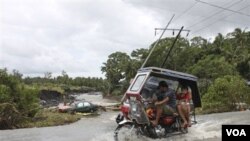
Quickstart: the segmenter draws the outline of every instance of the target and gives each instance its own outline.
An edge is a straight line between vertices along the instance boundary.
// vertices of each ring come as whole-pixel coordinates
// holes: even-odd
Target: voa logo
[[[229,136],[233,135],[234,136],[246,136],[245,130],[244,129],[238,130],[240,129],[226,129],[227,135]]]

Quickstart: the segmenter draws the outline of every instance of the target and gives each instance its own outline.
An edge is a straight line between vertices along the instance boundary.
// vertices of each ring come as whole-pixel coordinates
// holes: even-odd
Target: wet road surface
[[[113,132],[116,127],[115,118],[118,112],[108,111],[110,112],[101,112],[100,116],[82,118],[81,120],[75,123],[67,125],[53,127],[33,128],[10,130],[0,130],[0,141],[113,141]],[[216,114],[202,115],[198,115],[196,118],[198,123],[189,128],[189,133],[162,139],[153,140],[153,139],[145,138],[135,139],[140,141],[161,141],[165,140],[172,141],[202,141],[200,140],[209,141],[221,141],[221,128],[222,124],[246,124],[250,125],[250,111],[244,111],[242,112],[233,112]],[[101,96],[97,96],[99,100],[99,104],[112,102],[108,100],[102,100]],[[95,96],[88,96],[86,97],[90,99]]]
[[[83,118],[79,121],[75,123],[68,125],[52,127],[36,128],[25,129],[9,130],[4,130],[0,131],[0,141],[113,141],[113,132],[116,127],[115,118],[118,112],[103,112],[101,115],[93,118]],[[209,141],[221,141],[221,124],[250,124],[250,111],[245,111],[243,112],[235,112],[216,114],[205,115],[197,116],[198,123],[189,128],[189,133],[175,136],[168,138],[169,141],[173,140],[184,141],[204,140]],[[141,141],[146,140],[151,141],[153,139],[143,138],[142,137]],[[162,141],[167,139],[159,139],[157,141]]]

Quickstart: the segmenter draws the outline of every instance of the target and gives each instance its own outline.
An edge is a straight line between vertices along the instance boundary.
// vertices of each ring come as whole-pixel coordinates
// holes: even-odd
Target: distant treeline
[[[62,74],[56,77],[52,77],[52,73],[50,72],[46,72],[44,75],[44,77],[27,77],[23,78],[23,82],[28,85],[35,84],[48,84],[64,86],[65,88],[67,87],[69,88],[74,86],[81,87],[88,87],[94,89],[92,90],[100,91],[102,90],[105,84],[105,80],[101,78],[95,77],[77,77],[73,78],[68,76],[68,74],[64,71],[62,71]]]

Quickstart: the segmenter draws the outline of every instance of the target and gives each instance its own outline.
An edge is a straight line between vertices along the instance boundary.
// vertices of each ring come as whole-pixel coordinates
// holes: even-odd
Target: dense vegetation
[[[242,102],[250,103],[250,91],[245,82],[250,79],[250,32],[245,32],[238,28],[237,27],[234,31],[224,36],[222,34],[218,34],[215,38],[213,42],[211,42],[201,37],[193,37],[190,41],[185,38],[179,38],[179,39],[171,53],[164,67],[173,70],[190,73],[197,76],[199,79],[199,85],[203,103],[203,109],[206,110],[218,107],[216,111],[226,111],[236,109],[236,103]],[[154,46],[154,42],[149,49],[136,49],[129,55],[122,52],[117,52],[110,54],[107,61],[103,63],[102,70],[106,75],[108,84],[108,94],[113,95],[122,94],[129,83],[130,79],[134,77],[138,68],[141,66],[148,54],[150,49]],[[146,65],[147,66],[153,66],[160,67],[167,53],[169,48],[173,42],[174,38],[164,38],[159,42]]]
[[[207,93],[203,96],[203,106],[205,110],[208,110],[205,112],[220,112],[221,110],[225,111],[229,111],[238,107],[239,109],[243,108],[243,103],[247,103],[250,104],[250,101],[249,90],[246,86],[246,83],[239,76],[225,75],[227,76],[217,78],[214,82],[208,89]]]
[[[15,70],[11,74],[7,72],[7,69],[0,69],[0,129],[13,128],[36,126],[53,125],[63,124],[65,122],[72,122],[78,120],[79,116],[60,115],[62,120],[54,120],[53,116],[60,116],[53,112],[46,112],[45,115],[38,115],[43,111],[39,103],[39,93],[43,90],[57,91],[58,93],[63,94],[82,92],[96,91],[100,91],[103,87],[104,81],[102,78],[87,78],[81,77],[71,78],[67,75],[65,71],[62,72],[62,75],[52,79],[52,74],[47,72],[44,77],[39,77],[29,78],[31,77],[22,78],[22,74]],[[44,120],[35,120],[42,118]]]
[[[23,84],[21,83],[21,79],[18,77],[14,75],[8,74],[6,69],[0,69],[0,127],[1,129],[8,128],[12,128],[24,120],[34,117],[34,116],[39,109],[38,100],[38,90],[37,88],[33,88],[27,87]]]

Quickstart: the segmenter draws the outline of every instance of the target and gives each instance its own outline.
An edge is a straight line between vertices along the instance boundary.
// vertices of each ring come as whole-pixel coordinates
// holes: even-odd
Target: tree
[[[143,62],[147,57],[149,53],[149,50],[147,49],[142,48],[134,50],[133,50],[131,54],[131,58],[141,62],[142,64]]]
[[[161,39],[156,46],[154,50],[148,60],[145,66],[146,67],[160,67],[162,65],[163,61],[165,58],[168,50],[167,50],[171,45],[172,41],[173,43],[174,38],[163,38],[165,39]],[[155,42],[151,44],[149,52],[154,46],[155,46],[156,42]]]
[[[57,78],[57,82],[61,84],[69,84],[69,77],[67,73],[65,73],[67,72],[63,70],[61,74],[62,74],[62,76],[58,76]]]
[[[225,40],[224,36],[220,33],[215,37],[215,39],[212,45],[208,50],[209,52],[207,53],[217,55],[221,55],[222,51],[222,49],[225,45]]]
[[[50,72],[45,72],[44,77],[46,79],[51,79],[52,77],[52,73]]]
[[[15,126],[19,123],[26,118],[28,118],[33,117],[38,110],[39,105],[38,104],[38,90],[34,88],[29,88],[23,85],[21,82],[19,75],[11,75],[7,73],[7,69],[0,69],[0,128],[11,128]]]
[[[21,74],[18,70],[14,69],[13,72],[13,76],[17,78],[17,79],[21,81],[23,74]]]
[[[149,53],[149,50],[147,49],[142,48],[134,50],[133,50],[131,54],[131,61],[129,63],[127,68],[126,69],[126,78],[129,82],[136,74],[136,73],[141,66],[143,64]]]
[[[208,44],[207,40],[199,36],[197,37],[193,37],[190,41],[192,47],[204,48],[205,50],[207,47],[207,42]]]
[[[147,63],[146,63],[145,67],[161,67],[173,43],[175,39],[176,38],[163,38],[165,39],[161,39],[155,48],[154,51],[149,58]],[[188,48],[189,48],[189,43],[187,39],[180,37],[174,46],[168,57],[168,59],[165,63],[165,66],[162,67],[165,68],[175,70],[179,70],[181,65],[183,64],[179,64],[178,59],[180,57],[180,53],[184,50]],[[152,48],[156,42],[154,42],[150,47],[151,50]],[[181,57],[183,57],[182,55]]]
[[[203,56],[202,53],[203,55],[203,50],[199,47],[194,46],[194,48],[192,45],[191,47],[183,48],[179,53],[177,57],[176,55],[176,70],[184,72],[187,72],[189,67],[192,66],[198,62]]]
[[[230,64],[226,61],[224,57],[214,56],[215,55],[210,55],[201,60],[196,64],[195,64],[188,69],[189,72],[199,77],[200,78],[204,78],[213,80],[219,77],[227,75],[232,75],[236,73],[237,72],[235,68]]]
[[[245,79],[250,80],[250,56],[249,58],[239,63],[238,63],[236,67],[240,74],[240,75],[244,77]]]
[[[230,75],[237,74],[237,72],[235,68],[230,64],[226,61],[224,57],[214,56],[215,55],[210,55],[199,61],[195,64],[191,66],[188,68],[188,72],[195,75],[199,78],[199,88],[202,96],[207,92],[208,88],[213,82],[216,78],[221,77],[226,75]]]
[[[241,29],[237,28],[235,30],[227,35],[229,39],[228,39],[229,41],[228,42],[230,43],[225,51],[228,59],[231,64],[234,65],[242,76],[247,79],[250,79],[250,73],[249,75],[250,69],[250,48],[249,49],[250,43],[250,32],[245,32],[245,29],[243,32]]]
[[[126,69],[127,68],[130,61],[131,60],[129,56],[125,53],[119,52],[115,52],[108,56],[108,59],[106,63],[103,63],[104,66],[101,67],[101,71],[104,73],[107,78],[108,83],[108,87],[109,91],[108,94],[111,94],[114,90],[119,84],[120,80],[125,79]]]
[[[202,97],[203,109],[206,110],[214,111],[219,112],[226,111],[235,110],[240,103],[249,103],[250,94],[248,91],[249,88],[246,86],[246,82],[239,76],[237,76],[228,75],[216,79],[214,83],[210,86],[207,93]]]

